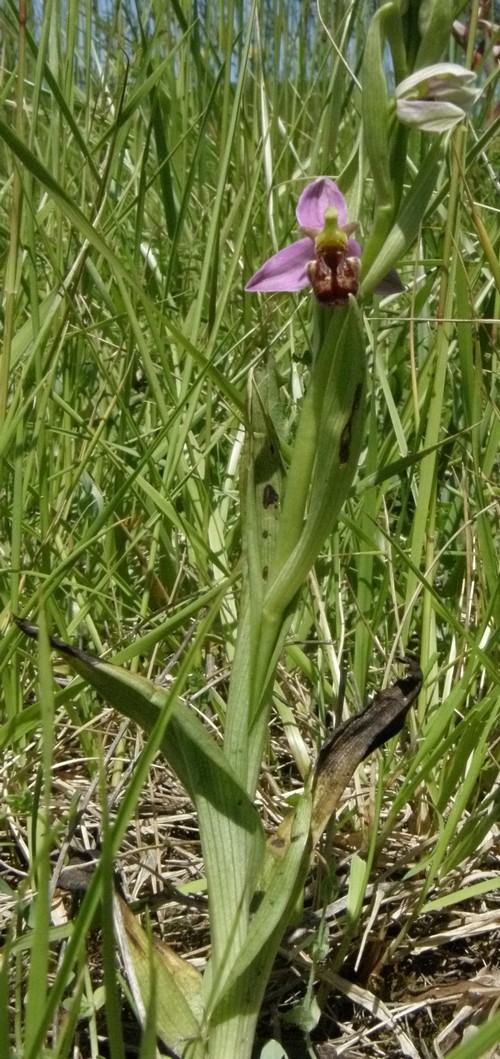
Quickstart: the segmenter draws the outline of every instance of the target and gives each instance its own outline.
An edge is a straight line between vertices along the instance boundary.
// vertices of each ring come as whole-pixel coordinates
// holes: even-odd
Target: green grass
[[[0,376],[0,536],[3,951],[0,996],[0,1054],[11,1057],[100,1055],[99,1033],[109,1038],[112,1059],[128,1054],[119,1016],[124,995],[138,1003],[119,966],[111,927],[112,867],[126,840],[141,848],[141,809],[159,747],[196,803],[205,864],[197,847],[195,876],[208,881],[210,913],[201,933],[214,958],[205,982],[207,1010],[220,1010],[228,927],[224,897],[233,869],[215,885],[219,820],[201,806],[196,763],[168,744],[178,705],[185,698],[203,718],[238,782],[272,829],[336,718],[355,712],[374,690],[392,682],[394,661],[408,650],[419,657],[425,686],[403,736],[360,767],[307,878],[305,897],[317,927],[296,949],[287,935],[263,1000],[262,1043],[272,1036],[272,1011],[302,1022],[307,1042],[321,1010],[325,1039],[370,1027],[361,1054],[376,1055],[371,1045],[423,1056],[453,1015],[420,1029],[407,1013],[404,1042],[397,1007],[411,1006],[407,984],[437,973],[443,944],[449,977],[466,983],[496,956],[487,932],[498,908],[499,634],[500,629],[498,486],[499,415],[498,126],[494,59],[488,48],[478,74],[483,93],[469,121],[441,138],[402,129],[384,108],[390,84],[380,64],[362,62],[382,48],[371,4],[299,6],[277,1],[253,5],[158,4],[134,10],[54,3],[20,26],[16,6],[6,2],[1,13],[0,244],[3,277]],[[349,323],[346,380],[357,351],[368,358],[368,391],[357,473],[337,520],[333,508],[343,495],[333,468],[327,497],[316,491],[318,534],[302,552],[298,592],[288,571],[265,620],[257,541],[262,528],[253,507],[250,431],[278,439],[283,465],[273,468],[290,500],[284,536],[270,523],[269,556],[275,572],[302,535],[301,503],[313,474],[298,449],[312,370],[313,295],[245,295],[243,284],[271,253],[297,237],[294,208],[306,183],[322,173],[338,180],[366,251],[361,324]],[[117,725],[93,690],[48,648],[48,633],[130,671],[129,692],[109,675],[108,700],[152,732],[148,743],[131,726],[108,758]],[[58,852],[68,840],[84,844],[90,833],[105,843],[101,866],[80,907],[58,920],[50,884]],[[159,981],[149,991],[140,1057],[155,1056],[154,1026],[162,1016]],[[388,301],[369,294],[370,278],[396,264],[407,290]],[[426,61],[466,59],[451,37],[447,4],[433,5],[447,32],[425,44],[441,50]],[[401,22],[409,69],[415,63],[418,34],[409,14]],[[36,648],[11,621],[14,613],[41,625]],[[169,831],[159,827],[157,864],[169,874]],[[490,1054],[492,1020],[475,1052],[470,1040],[456,1056]],[[181,1054],[225,1057],[212,1028],[206,1047]],[[158,698],[135,678],[158,680],[167,666],[170,674]],[[239,859],[258,855],[228,823]],[[184,936],[174,938],[179,956],[192,955],[187,912]],[[255,940],[242,921],[235,960]],[[258,732],[248,737],[246,710],[261,710]],[[251,886],[234,868],[234,903]],[[144,932],[170,932],[152,910]],[[92,785],[90,801],[79,819],[76,797]],[[326,467],[329,445],[320,429],[316,444]],[[360,946],[366,957],[366,974],[352,972]],[[273,430],[251,387],[258,380]],[[157,813],[174,774],[153,798]],[[187,862],[176,885],[193,882]],[[126,877],[132,890],[142,855]],[[322,343],[324,380],[333,377]],[[121,804],[106,805],[120,783]],[[324,910],[339,901],[337,919]]]

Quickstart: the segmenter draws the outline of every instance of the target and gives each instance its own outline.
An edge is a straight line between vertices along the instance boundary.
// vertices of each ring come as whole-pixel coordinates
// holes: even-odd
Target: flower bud
[[[443,132],[450,129],[464,118],[481,93],[469,86],[474,79],[474,73],[456,64],[448,63],[439,63],[417,71],[398,85],[395,92],[397,116],[401,122],[422,131]]]

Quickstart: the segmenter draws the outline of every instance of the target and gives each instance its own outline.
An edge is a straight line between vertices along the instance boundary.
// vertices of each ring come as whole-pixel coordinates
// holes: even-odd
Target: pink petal
[[[301,228],[323,229],[324,223],[324,218],[327,207],[332,206],[338,211],[338,223],[341,228],[347,222],[347,209],[344,197],[334,182],[328,177],[319,177],[307,186],[300,196],[296,211],[297,220]]]
[[[384,296],[389,296],[403,292],[406,289],[396,269],[392,268],[375,288],[375,292]]]
[[[305,237],[284,248],[267,260],[254,276],[249,280],[245,287],[245,291],[250,292],[258,291],[271,292],[295,291],[311,284],[305,266],[316,257],[314,243],[311,238]]]
[[[351,257],[361,257],[362,249],[359,243],[354,238],[349,238],[347,245],[347,255]]]

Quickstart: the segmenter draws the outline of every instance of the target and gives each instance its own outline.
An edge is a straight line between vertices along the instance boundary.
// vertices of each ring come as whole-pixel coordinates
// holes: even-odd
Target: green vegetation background
[[[75,809],[70,795],[47,791],[44,781],[64,763],[67,725],[89,781],[98,776],[104,741],[95,696],[56,662],[54,685],[45,643],[38,660],[9,620],[12,612],[40,621],[61,638],[153,678],[176,668],[201,619],[210,618],[177,687],[223,729],[225,680],[234,649],[239,601],[240,509],[238,488],[246,382],[252,369],[275,364],[282,441],[291,443],[310,366],[311,296],[245,296],[242,285],[269,254],[297,236],[294,207],[307,180],[324,173],[338,180],[364,242],[374,223],[374,195],[363,149],[359,69],[372,8],[368,2],[311,7],[272,0],[251,11],[241,2],[194,8],[178,2],[134,8],[53,3],[29,13],[24,32],[11,2],[2,7],[0,248],[3,282],[0,383],[1,525],[0,546],[3,860],[14,869],[2,885],[6,919],[15,910],[17,945],[3,967],[3,993],[19,997],[11,1020],[1,1014],[2,1054],[29,1054],[39,1012],[25,1014],[23,1002],[32,895],[41,884],[36,837],[47,836],[41,805],[51,810],[50,848],[58,849]],[[393,659],[407,648],[420,657],[426,684],[405,745],[381,758],[360,819],[361,846],[393,837],[407,804],[420,843],[406,921],[392,945],[393,953],[418,918],[499,886],[500,864],[489,852],[498,817],[500,670],[498,293],[487,257],[498,250],[498,120],[494,107],[494,82],[486,60],[481,75],[485,90],[466,134],[467,163],[450,206],[451,141],[431,214],[423,217],[419,239],[398,267],[407,291],[399,298],[364,306],[370,372],[366,440],[353,492],[297,606],[274,693],[287,753],[300,773],[338,706],[343,673],[348,672],[345,709],[350,713],[387,680]],[[451,281],[444,302],[442,256],[450,208],[453,212]],[[410,185],[422,159],[420,140],[408,139],[406,182]],[[362,897],[354,900],[346,945],[360,931]],[[56,968],[47,948],[37,971],[45,983]],[[271,752],[268,766],[281,787],[278,760]],[[91,1022],[94,1018],[90,980],[85,982]],[[449,58],[464,59],[450,37]]]

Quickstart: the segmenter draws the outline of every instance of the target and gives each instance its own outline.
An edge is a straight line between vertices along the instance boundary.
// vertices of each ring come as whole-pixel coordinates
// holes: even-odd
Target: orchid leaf
[[[363,127],[364,143],[375,187],[378,208],[387,211],[387,217],[392,210],[394,202],[393,188],[390,173],[389,108],[389,101],[383,57],[385,42],[384,23],[385,11],[393,5],[384,5],[373,16],[368,30],[363,62]]]
[[[360,314],[356,301],[352,300],[344,315],[338,313],[333,317],[322,346],[315,369],[324,382],[323,393],[314,394],[315,407],[313,411],[316,426],[303,449],[295,445],[294,459],[297,463],[297,468],[290,468],[289,479],[309,485],[309,503],[296,546],[286,555],[282,553],[281,567],[272,569],[274,575],[264,599],[264,607],[271,613],[285,610],[309,572],[328,534],[334,527],[343,503],[348,495],[356,472],[363,439],[366,369],[365,342]],[[284,532],[289,531],[284,520],[290,508],[290,499],[287,494],[283,516]],[[320,361],[329,368],[324,379]]]
[[[272,861],[272,867],[266,877],[266,884],[260,903],[251,923],[245,945],[232,966],[227,968],[226,981],[232,983],[246,973],[255,960],[259,960],[259,977],[262,973],[261,969],[264,961],[272,964],[275,954],[275,947],[272,940],[274,935],[279,942],[304,881],[309,865],[308,854],[311,822],[312,800],[310,793],[305,792],[302,796],[291,824],[290,839],[284,848],[284,853],[275,855]],[[256,986],[256,980],[252,974],[249,978]]]
[[[123,715],[134,721],[150,735],[160,721],[164,730],[160,742],[162,752],[191,796],[208,798],[229,817],[240,820],[250,833],[254,831],[259,818],[255,808],[246,800],[241,804],[242,791],[236,783],[222,752],[198,718],[182,701],[167,690],[139,675],[99,659],[55,637],[51,637],[51,645],[66,658],[74,670],[86,680],[106,701]],[[38,631],[36,627],[21,619],[15,621],[25,633],[36,638]],[[229,792],[232,796],[227,803],[224,799]]]
[[[225,960],[230,959],[246,929],[250,902],[264,852],[263,828],[257,810],[236,778],[223,752],[193,711],[184,704],[173,689],[167,690],[138,675],[100,660],[52,636],[51,645],[67,658],[72,667],[111,705],[142,727],[155,742],[194,801],[198,815],[207,879],[214,952],[222,957],[217,947],[223,947]],[[18,627],[36,639],[38,630],[27,622],[17,619]],[[229,948],[224,940],[231,939]],[[241,864],[246,870],[237,871]]]
[[[361,283],[360,298],[368,297],[388,272],[401,258],[416,239],[421,225],[436,189],[437,176],[442,159],[442,146],[438,140],[425,157],[413,184],[404,201],[396,222],[385,240],[376,258]]]
[[[430,64],[438,62],[449,45],[450,35],[454,14],[452,0],[428,0],[421,4],[419,12],[419,28],[421,36],[421,40],[415,64],[417,70]]]
[[[281,855],[277,855],[267,878],[267,885],[260,904],[251,923],[246,941],[235,961],[227,965],[207,996],[206,1007],[210,1014],[211,1030],[211,1042],[214,1046],[213,1055],[241,1055],[235,1048],[238,1040],[252,1039],[260,1007],[272,967],[282,936],[303,886],[309,863],[309,844],[311,813],[311,794],[306,792],[301,799],[292,823],[291,840]]]
[[[282,496],[282,473],[279,442],[275,428],[265,407],[270,405],[270,389],[275,397],[276,384],[270,366],[260,382],[264,392],[264,400],[256,383],[252,378],[249,389],[248,410],[249,426],[242,464],[242,521],[245,528],[245,541],[249,578],[250,601],[255,617],[261,612],[263,591],[267,580],[277,538]]]
[[[251,717],[255,716],[261,700],[263,686],[258,674],[266,665],[276,646],[276,631],[265,644],[262,638],[262,615],[263,599],[279,535],[283,477],[280,453],[280,444],[275,423],[279,423],[279,400],[274,368],[270,363],[257,379],[251,377],[247,401],[247,430],[241,465],[241,496],[247,580],[241,614],[239,634],[232,669],[226,719],[225,752],[239,779],[250,793],[254,791],[260,763],[262,733],[266,723],[252,730]]]

